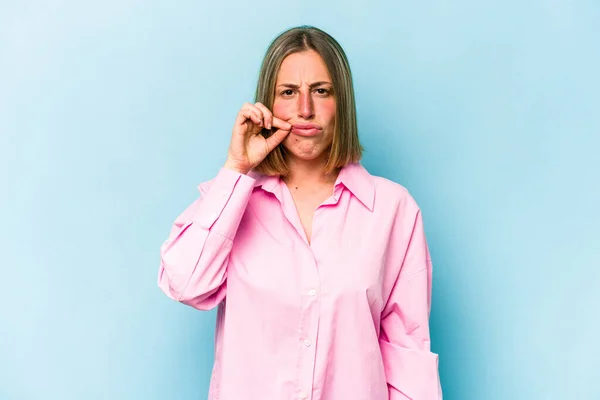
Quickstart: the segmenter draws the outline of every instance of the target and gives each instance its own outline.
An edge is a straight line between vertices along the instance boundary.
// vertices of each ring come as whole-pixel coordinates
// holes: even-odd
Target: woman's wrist
[[[232,162],[228,160],[227,160],[224,165],[223,167],[227,169],[232,170],[241,174],[245,174],[244,175],[248,174],[249,170],[250,169],[240,168],[239,166]]]

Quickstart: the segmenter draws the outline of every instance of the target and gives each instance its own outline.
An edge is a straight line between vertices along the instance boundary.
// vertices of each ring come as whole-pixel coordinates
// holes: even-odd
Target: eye
[[[325,95],[329,94],[329,90],[324,88],[318,88],[320,89],[316,89],[316,92],[320,95]]]
[[[293,95],[294,91],[291,89],[287,89],[283,91],[280,93],[284,96],[289,96]]]

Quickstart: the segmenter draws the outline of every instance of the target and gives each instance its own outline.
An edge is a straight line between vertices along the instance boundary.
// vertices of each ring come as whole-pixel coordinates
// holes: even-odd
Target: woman
[[[170,298],[204,311],[218,306],[214,365],[208,398],[226,400],[254,399],[371,400],[388,399],[441,400],[436,354],[430,352],[429,318],[431,291],[431,265],[420,210],[405,188],[395,183],[369,174],[359,163],[362,150],[358,137],[353,89],[349,64],[342,48],[331,36],[311,26],[287,30],[273,41],[265,55],[259,78],[255,104],[245,104],[236,117],[226,163],[214,179],[199,186],[201,196],[177,218],[168,239],[162,247],[159,286]]]

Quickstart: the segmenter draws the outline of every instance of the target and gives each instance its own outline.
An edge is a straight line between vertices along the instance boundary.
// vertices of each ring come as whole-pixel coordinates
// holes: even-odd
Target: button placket
[[[304,298],[306,306],[303,312],[305,313],[304,324],[299,340],[301,345],[300,362],[299,390],[306,396],[305,399],[310,399],[313,386],[316,351],[314,343],[317,337],[319,323],[320,301],[316,287],[318,287],[318,272],[315,266],[314,271],[307,273],[310,275],[313,285],[306,289]]]
[[[303,306],[302,313],[302,324],[299,334],[299,367],[298,386],[297,388],[299,395],[303,395],[302,399],[311,399],[314,386],[314,380],[316,356],[316,345],[318,338],[320,315],[320,298],[321,286],[318,261],[313,244],[317,244],[317,249],[319,240],[317,233],[322,210],[320,208],[315,211],[313,219],[313,231],[311,244],[306,248],[308,252],[306,256],[310,257],[310,266],[302,269],[301,283],[303,288],[302,301]]]

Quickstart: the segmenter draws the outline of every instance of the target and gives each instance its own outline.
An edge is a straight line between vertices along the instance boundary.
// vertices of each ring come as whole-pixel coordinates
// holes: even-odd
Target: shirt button
[[[308,294],[311,296],[315,296],[316,294],[316,290],[314,289],[310,289],[312,290],[309,290]]]
[[[305,392],[301,391],[299,394],[299,398],[302,399],[306,399],[308,396]]]
[[[307,347],[310,347],[311,345],[311,341],[309,339],[305,339],[304,341],[304,345]]]

